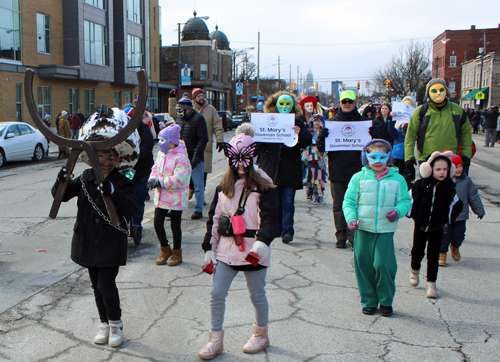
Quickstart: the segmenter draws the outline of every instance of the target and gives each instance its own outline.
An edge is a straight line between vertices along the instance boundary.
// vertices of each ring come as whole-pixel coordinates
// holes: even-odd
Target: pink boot
[[[210,360],[223,351],[223,337],[224,331],[219,332],[209,331],[209,342],[198,352],[197,356],[205,360]]]
[[[251,339],[246,343],[243,349],[243,352],[248,353],[257,353],[263,350],[269,346],[268,328],[267,326],[263,327],[259,327],[254,323],[253,327],[253,331]]]

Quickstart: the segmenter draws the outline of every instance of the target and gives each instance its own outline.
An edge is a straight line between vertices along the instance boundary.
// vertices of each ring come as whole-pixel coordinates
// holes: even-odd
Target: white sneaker
[[[110,328],[108,323],[102,323],[99,327],[99,331],[97,335],[94,338],[93,342],[96,344],[104,344],[108,343],[108,340],[110,332]]]
[[[123,324],[121,320],[117,320],[119,321],[109,321],[110,330],[109,341],[109,346],[112,347],[117,347],[121,345],[123,341]]]

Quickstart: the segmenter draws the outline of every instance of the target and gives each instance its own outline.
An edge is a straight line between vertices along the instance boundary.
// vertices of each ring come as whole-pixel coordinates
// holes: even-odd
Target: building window
[[[84,0],[84,3],[88,4],[101,9],[106,9],[106,7],[105,0]]]
[[[157,60],[156,62],[157,58],[156,60],[157,49],[158,48],[154,47],[153,63],[154,74],[155,72],[156,74],[156,70]]]
[[[16,119],[18,122],[22,122],[22,84],[16,84]]]
[[[40,53],[50,53],[50,16],[38,13],[36,14],[37,24],[37,51]]]
[[[449,81],[448,87],[449,87],[451,93],[454,93],[456,90],[455,81]]]
[[[121,107],[121,91],[114,91],[114,107],[122,108]]]
[[[457,57],[456,55],[451,55],[450,58],[450,67],[456,67]]]
[[[216,67],[213,67],[213,79],[214,81],[218,81],[218,73],[217,73],[218,71]]]
[[[102,65],[107,65],[107,32],[106,27],[89,21],[84,21],[84,36],[85,58],[85,63],[91,64]]]
[[[153,7],[153,29],[156,30],[156,7]]]
[[[143,67],[143,39],[129,34],[127,36],[127,68],[139,68]],[[134,69],[129,69],[132,70]]]
[[[127,19],[134,22],[139,24],[143,24],[143,0],[127,0]]]
[[[85,113],[86,117],[90,117],[94,112],[94,89],[85,89],[84,92],[84,99]]]
[[[48,86],[39,86],[37,87],[37,91],[38,111],[40,116],[43,120],[45,114],[50,113],[51,104],[50,99],[50,87]]]
[[[0,29],[0,58],[21,61],[21,49],[20,26],[20,9],[19,0],[2,0],[0,3],[0,18],[1,22]]]
[[[125,104],[131,104],[132,102],[132,92],[125,92]]]
[[[200,78],[205,79],[207,78],[207,64],[200,64]]]
[[[71,115],[79,109],[79,105],[78,101],[79,97],[78,98],[79,93],[78,88],[69,88],[69,114]]]
[[[153,110],[157,109],[157,96],[158,88],[154,87],[149,87],[148,92],[148,97],[146,105],[149,109],[155,111]]]

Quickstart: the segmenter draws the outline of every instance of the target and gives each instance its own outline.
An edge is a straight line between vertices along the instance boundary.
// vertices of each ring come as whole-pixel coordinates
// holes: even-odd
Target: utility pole
[[[297,88],[296,86],[297,90],[297,96],[299,93],[299,88],[300,84],[299,79],[299,66],[297,66]]]
[[[435,77],[438,78],[438,68],[439,60],[439,56],[436,56],[435,61],[436,59],[435,72]]]
[[[280,57],[278,54],[278,90],[281,90],[281,86],[280,71]]]
[[[291,64],[289,64],[289,90],[291,90]]]
[[[486,51],[486,32],[487,31],[483,30],[483,46],[481,60],[480,75],[479,90],[483,89],[482,88],[483,69],[484,56]]]
[[[257,92],[256,107],[259,101],[260,91],[259,86],[260,88],[259,79],[259,70],[260,52],[260,32],[258,32],[258,36],[257,61]]]

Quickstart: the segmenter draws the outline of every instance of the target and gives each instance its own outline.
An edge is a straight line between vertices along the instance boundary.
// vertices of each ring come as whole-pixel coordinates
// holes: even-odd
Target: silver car
[[[6,163],[4,162],[30,158],[34,161],[41,161],[48,148],[48,141],[42,133],[30,125],[22,122],[0,122],[0,168]]]

